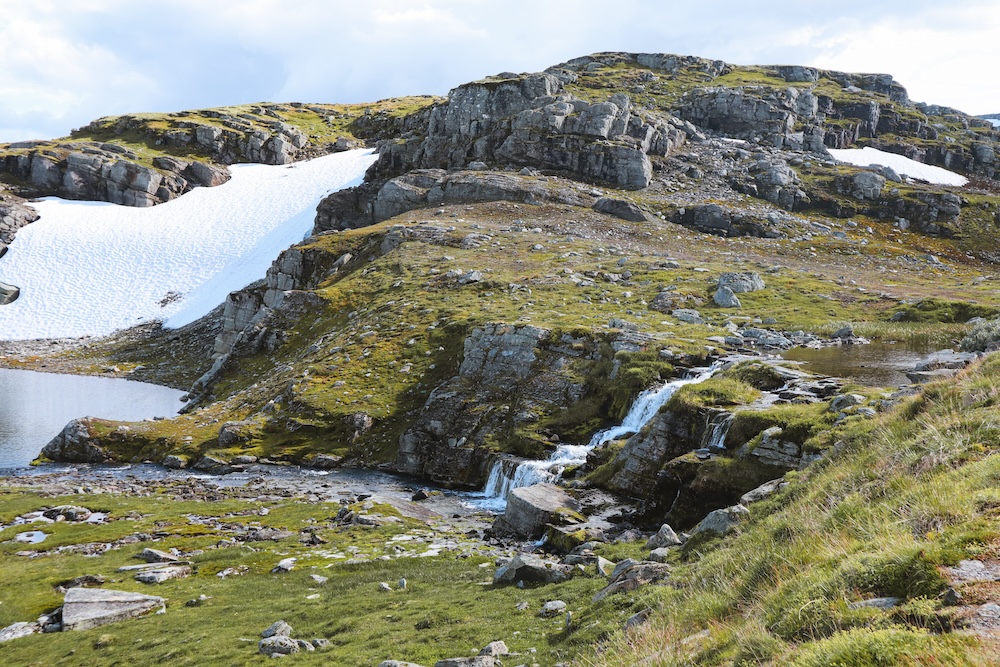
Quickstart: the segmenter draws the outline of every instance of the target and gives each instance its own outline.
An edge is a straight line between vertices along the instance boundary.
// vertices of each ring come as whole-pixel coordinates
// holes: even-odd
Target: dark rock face
[[[74,419],[67,424],[61,432],[42,449],[41,456],[57,462],[89,463],[100,463],[108,461],[112,458],[102,449],[92,434],[90,418]]]
[[[579,351],[563,341],[549,341],[549,331],[537,327],[491,324],[474,330],[465,341],[465,354],[458,375],[432,391],[420,413],[401,436],[395,467],[400,472],[421,476],[446,485],[479,488],[484,482],[491,451],[484,446],[491,437],[511,437],[518,427],[531,424],[542,414],[573,404],[585,396],[586,388],[566,372],[576,360],[591,358],[596,352]]]

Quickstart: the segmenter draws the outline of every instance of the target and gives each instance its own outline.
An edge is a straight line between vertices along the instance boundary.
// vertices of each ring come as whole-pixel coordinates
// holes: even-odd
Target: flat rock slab
[[[165,600],[160,597],[129,592],[99,589],[73,588],[66,592],[63,609],[63,627],[64,631],[75,630],[84,630],[119,621],[140,617],[165,608]]]
[[[170,566],[147,570],[134,575],[134,579],[142,583],[153,584],[157,584],[172,579],[185,578],[193,574],[193,567],[186,565],[172,565]]]

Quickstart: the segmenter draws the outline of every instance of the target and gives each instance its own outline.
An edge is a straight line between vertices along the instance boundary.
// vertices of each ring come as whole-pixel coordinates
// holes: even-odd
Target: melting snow
[[[284,166],[238,165],[231,167],[232,180],[215,188],[198,188],[170,202],[150,208],[134,208],[95,202],[75,202],[50,197],[34,204],[42,218],[20,230],[0,264],[0,281],[21,287],[20,297],[10,305],[0,307],[0,339],[10,340],[107,334],[143,322],[159,320],[169,327],[180,327],[201,317],[223,302],[227,294],[264,277],[268,267],[281,251],[310,234],[318,201],[330,192],[358,184],[375,157],[370,150],[354,150]]]
[[[886,152],[868,147],[860,149],[829,149],[830,154],[838,161],[862,167],[866,167],[874,164],[890,167],[900,175],[922,180],[936,184],[958,186],[964,185],[969,181],[964,177],[951,171],[938,167],[921,163],[901,155]]]

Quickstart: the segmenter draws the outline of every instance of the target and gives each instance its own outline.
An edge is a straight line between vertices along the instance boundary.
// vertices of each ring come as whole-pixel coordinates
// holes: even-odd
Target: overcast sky
[[[770,2],[639,0],[553,2],[549,0],[161,0],[0,0],[0,141],[59,137],[97,117],[137,111],[172,111],[261,101],[360,102],[408,94],[443,94],[456,85],[502,71],[537,71],[572,58],[600,51],[656,52],[698,55],[739,64],[805,64],[832,69],[890,73],[909,90],[911,99],[947,105],[975,114],[1000,112],[1000,86],[996,85],[1000,48],[1000,4],[995,0],[953,0],[946,8],[941,0],[840,0],[836,3],[784,0]]]

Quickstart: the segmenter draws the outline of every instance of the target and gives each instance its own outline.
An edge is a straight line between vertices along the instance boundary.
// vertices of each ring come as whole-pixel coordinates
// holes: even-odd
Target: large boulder
[[[100,445],[98,440],[93,437],[91,429],[92,423],[90,418],[83,418],[70,421],[57,436],[44,446],[40,455],[53,461],[79,463],[100,463],[108,461],[112,458]]]
[[[547,561],[536,555],[521,553],[495,571],[493,580],[495,584],[524,582],[533,583],[554,583],[563,581],[569,578],[573,570],[572,566],[555,563]]]
[[[701,534],[723,536],[733,531],[749,514],[748,509],[740,504],[727,508],[716,510],[708,514],[691,532],[692,537]]]
[[[743,293],[756,291],[765,289],[765,283],[759,274],[755,272],[728,272],[721,274],[718,283],[718,287],[721,288],[725,287],[731,289],[735,293]]]
[[[70,588],[65,594],[62,619],[64,630],[85,630],[107,624],[143,616],[165,609],[165,600],[160,597],[116,590],[81,588]]]
[[[554,523],[566,523],[563,518],[566,513],[575,513],[579,508],[578,502],[561,488],[551,484],[537,484],[513,489],[508,495],[506,508],[503,516],[498,521],[502,528],[506,528],[520,536],[532,539],[536,539],[541,536],[547,524]]]

